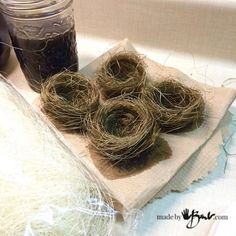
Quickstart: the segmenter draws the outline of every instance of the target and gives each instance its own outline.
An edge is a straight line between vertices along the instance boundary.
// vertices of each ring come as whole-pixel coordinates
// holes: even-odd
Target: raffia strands
[[[113,98],[122,95],[130,95],[134,97],[138,97],[143,88],[146,84],[147,80],[146,73],[146,66],[144,62],[141,57],[137,54],[133,52],[127,52],[123,51],[125,52],[120,52],[112,55],[103,63],[101,69],[97,72],[96,83],[100,89],[100,91],[104,99]]]
[[[87,122],[90,116],[92,116],[99,106],[99,93],[97,89],[90,80],[83,76],[77,73],[64,72],[56,75],[46,81],[42,86],[41,96],[42,110],[45,113],[58,129],[69,132],[86,132],[87,128]]]
[[[0,75],[0,95],[2,103],[0,105],[0,111],[4,112],[4,116],[0,116],[0,206],[0,236],[79,236],[96,235],[100,236],[109,235],[114,221],[115,211],[112,206],[112,199],[108,196],[103,194],[100,184],[81,161],[85,158],[82,154],[76,157],[55,133],[53,129],[47,125],[40,115],[34,112],[31,108],[11,85],[2,80]]]
[[[145,93],[144,98],[145,96],[146,101],[149,106],[152,113],[161,127],[161,132],[173,132],[180,131],[189,127],[196,128],[200,125],[203,120],[205,105],[205,103],[200,91],[186,86],[178,81],[171,79],[169,79],[164,81],[155,83],[150,86]]]
[[[139,99],[124,99],[118,98],[108,100],[99,108],[91,122],[89,132],[92,147],[100,154],[112,162],[118,163],[124,161],[139,158],[143,152],[153,147],[159,134],[159,127],[152,116],[147,109],[145,103]]]

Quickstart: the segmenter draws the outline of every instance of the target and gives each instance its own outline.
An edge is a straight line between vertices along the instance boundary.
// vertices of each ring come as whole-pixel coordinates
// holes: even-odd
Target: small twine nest
[[[138,98],[133,100],[129,99],[114,98],[106,101],[103,106],[100,107],[91,121],[89,132],[91,145],[101,155],[113,163],[117,164],[129,160],[134,164],[137,160],[141,158],[141,154],[151,149],[155,143],[159,134],[159,127],[154,118],[148,111],[144,102]]]
[[[146,94],[148,99],[147,101],[149,105],[151,110],[161,127],[161,132],[173,132],[182,130],[188,127],[195,128],[199,127],[199,126],[203,120],[205,105],[204,99],[199,91],[195,89],[187,87],[181,83],[173,79],[169,79],[162,82],[156,82],[147,90]]]
[[[45,113],[58,129],[68,132],[86,132],[87,128],[87,122],[90,118],[99,107],[99,93],[96,87],[85,77],[77,73],[69,72],[63,72],[55,75],[46,81],[42,86],[41,95],[42,111]]]
[[[122,95],[130,95],[137,98],[145,85],[147,80],[146,73],[146,66],[144,62],[141,57],[137,54],[133,52],[120,52],[113,55],[106,60],[102,65],[101,69],[97,72],[96,83],[100,89],[100,91],[104,99],[113,98]]]

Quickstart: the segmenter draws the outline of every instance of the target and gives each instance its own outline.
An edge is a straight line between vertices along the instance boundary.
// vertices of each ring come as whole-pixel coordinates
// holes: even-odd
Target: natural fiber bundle
[[[100,89],[101,93],[105,99],[116,97],[122,95],[130,95],[135,97],[139,96],[139,95],[147,81],[146,74],[146,66],[144,62],[141,57],[137,54],[133,52],[120,52],[113,55],[104,62],[101,68],[97,73],[96,82]]]
[[[185,128],[190,127],[197,128],[203,120],[205,104],[204,100],[201,94],[198,90],[188,87],[181,83],[173,79],[169,79],[162,82],[157,82],[148,89],[147,88],[146,97],[151,110],[161,127],[161,132],[172,132],[181,130]]]
[[[155,143],[159,134],[159,128],[152,115],[150,114],[142,100],[138,99],[133,100],[117,98],[106,101],[104,105],[99,108],[91,122],[89,133],[92,147],[99,153],[113,162],[118,163],[128,160],[135,161],[143,152],[151,149]]]
[[[99,93],[95,86],[85,77],[77,73],[68,72],[64,72],[56,75],[49,79],[42,85],[41,96],[42,110],[50,119],[54,123],[56,127],[63,131],[72,132],[85,132],[87,128],[87,121],[92,114],[96,111],[99,105]]]
[[[4,112],[4,116],[0,116],[0,188],[0,235],[5,236],[37,236],[41,235],[56,236],[66,236],[109,235],[114,221],[114,211],[111,204],[111,200],[108,196],[105,198],[93,176],[91,176],[80,159],[76,158],[55,133],[38,114],[36,114],[17,92],[8,84],[0,79],[0,96],[1,100],[0,111]]]

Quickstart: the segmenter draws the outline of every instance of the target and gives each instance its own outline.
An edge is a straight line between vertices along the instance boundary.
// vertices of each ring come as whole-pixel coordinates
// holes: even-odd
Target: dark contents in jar
[[[0,69],[2,69],[5,65],[9,57],[10,53],[10,46],[7,46],[10,45],[10,38],[8,32],[7,27],[4,20],[3,16],[0,13]],[[8,45],[6,45],[7,43]]]
[[[12,43],[14,45],[16,54],[22,70],[31,88],[37,92],[40,92],[42,82],[43,82],[48,78],[53,75],[67,69],[74,72],[78,71],[78,60],[76,46],[76,35],[74,27],[73,28],[60,35],[51,38],[45,39],[30,39],[20,38],[14,35],[11,35]]]

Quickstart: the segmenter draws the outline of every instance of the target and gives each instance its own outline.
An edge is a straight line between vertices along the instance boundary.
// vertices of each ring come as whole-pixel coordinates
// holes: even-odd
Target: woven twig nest
[[[155,143],[159,134],[159,127],[152,115],[150,114],[142,100],[138,99],[128,99],[115,98],[106,101],[98,110],[91,121],[89,132],[91,145],[98,153],[113,163],[117,164],[127,160],[131,160],[135,162],[135,159],[141,158],[141,154],[148,150],[151,150]]]
[[[49,79],[42,85],[41,98],[42,110],[49,118],[55,125],[58,128],[63,131],[70,132],[86,132],[87,128],[87,122],[94,113],[99,107],[99,93],[96,87],[85,77],[77,73],[64,72],[56,75]]]
[[[147,89],[146,94],[146,98],[149,105],[150,109],[154,115],[161,127],[161,132],[173,132],[180,131],[188,127],[195,128],[199,127],[203,120],[205,105],[205,103],[200,91],[186,86],[178,81],[171,79],[169,79],[164,81],[155,83]]]
[[[140,93],[145,85],[147,80],[146,75],[146,66],[144,62],[141,57],[137,54],[133,52],[120,52],[110,56],[102,65],[100,70],[97,72],[96,83],[100,89],[101,95],[102,93],[103,98],[107,99],[115,97],[122,95],[130,95],[133,97],[138,97]]]

